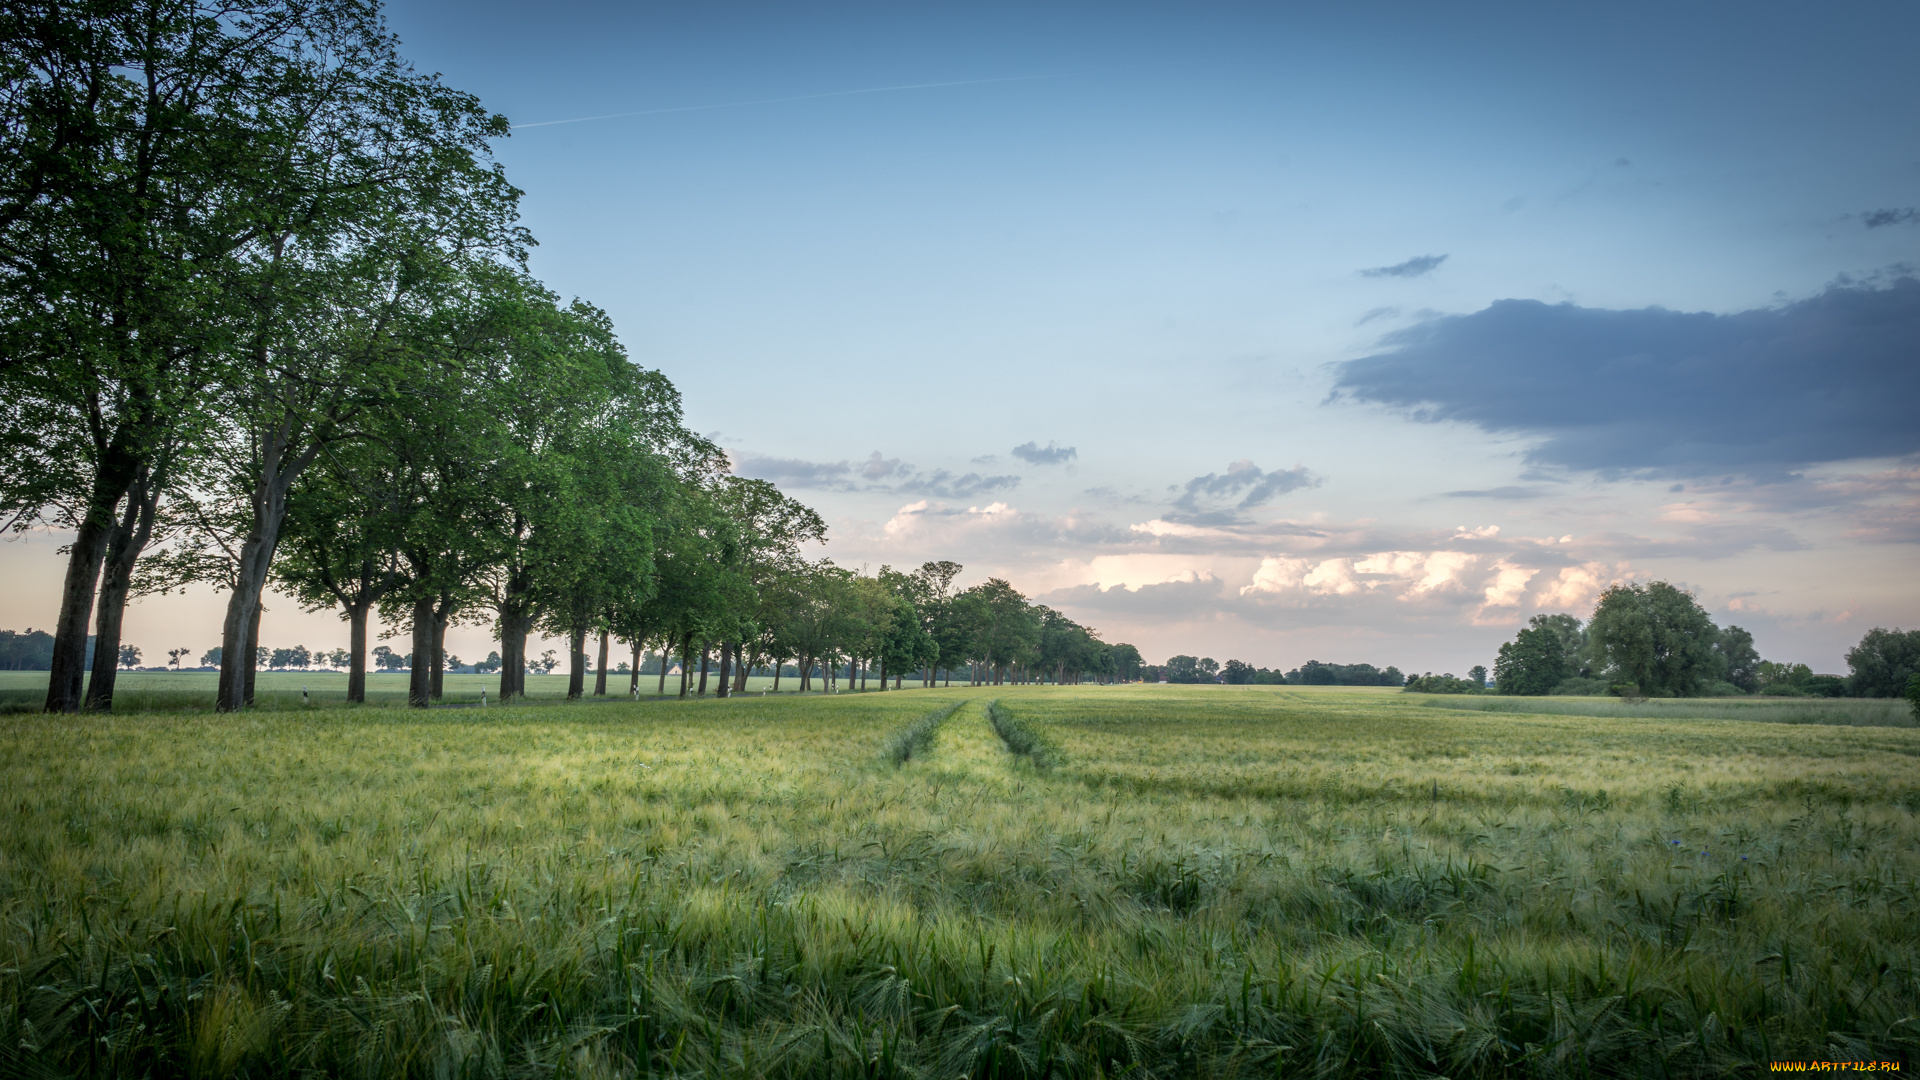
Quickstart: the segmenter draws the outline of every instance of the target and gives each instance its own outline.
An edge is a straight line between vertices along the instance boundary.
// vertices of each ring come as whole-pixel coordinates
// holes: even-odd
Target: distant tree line
[[[1850,675],[1815,674],[1806,664],[1763,661],[1749,631],[1737,626],[1719,627],[1691,594],[1662,580],[1647,584],[1623,583],[1603,592],[1588,622],[1569,614],[1535,615],[1514,639],[1500,647],[1493,673],[1497,693],[1521,695],[1612,693],[1627,697],[1681,697],[1741,694],[1809,696],[1900,697],[1920,669],[1920,631],[1872,629],[1846,654]],[[1409,685],[1409,689],[1445,690],[1449,687]]]
[[[1400,686],[1406,681],[1397,667],[1377,668],[1370,664],[1340,665],[1311,660],[1290,671],[1257,667],[1236,659],[1230,659],[1223,665],[1210,657],[1197,657],[1182,654],[1171,657],[1166,664],[1149,668],[1146,672],[1148,679],[1178,684],[1216,683],[1232,685],[1307,685]]]

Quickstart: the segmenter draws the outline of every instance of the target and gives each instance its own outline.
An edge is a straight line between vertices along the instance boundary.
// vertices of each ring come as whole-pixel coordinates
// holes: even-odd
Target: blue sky
[[[1915,6],[1607,5],[542,5],[400,2],[388,14],[412,59],[522,125],[498,149],[540,244],[533,268],[556,289],[608,308],[632,354],[682,387],[692,423],[829,517],[834,557],[853,566],[957,558],[975,581],[992,572],[1158,659],[1175,650],[1291,667],[1311,658],[1463,672],[1536,610],[1586,610],[1610,580],[1665,578],[1693,587],[1717,618],[1753,628],[1763,655],[1832,670],[1867,625],[1920,625],[1920,446],[1902,415],[1920,390],[1920,290],[1898,284],[1920,260],[1920,67],[1910,59],[1920,15]],[[326,616],[298,616],[282,603],[264,637],[344,638]],[[177,598],[142,603],[128,626],[180,625]],[[52,550],[44,537],[10,553],[25,568]]]

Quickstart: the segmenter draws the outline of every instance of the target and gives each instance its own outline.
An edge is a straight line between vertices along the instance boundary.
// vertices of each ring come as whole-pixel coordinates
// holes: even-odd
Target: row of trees
[[[1233,685],[1316,685],[1401,686],[1405,679],[1397,667],[1390,666],[1382,670],[1370,664],[1340,665],[1311,660],[1290,671],[1254,666],[1232,658],[1223,665],[1211,658],[1177,655],[1170,658],[1165,665],[1148,669],[1148,678],[1177,684],[1218,683]]]
[[[981,678],[1109,678],[1138,669],[1138,655],[1024,599],[1003,581],[956,592],[953,563],[869,577],[801,557],[825,532],[819,517],[765,483],[730,476],[720,448],[687,430],[669,381],[629,363],[603,311],[555,296],[527,274],[517,192],[488,154],[508,125],[474,99],[408,67],[374,5],[347,0],[79,0],[11,10],[0,48],[0,398],[0,509],[15,529],[47,525],[74,530],[49,662],[48,710],[111,707],[128,599],[209,582],[229,597],[217,651],[219,709],[248,704],[258,667],[284,661],[259,647],[262,601],[271,582],[310,609],[335,608],[349,624],[349,698],[364,698],[369,624],[377,616],[412,639],[404,658],[410,699],[421,706],[440,694],[448,626],[481,621],[498,633],[502,697],[523,694],[525,671],[556,666],[526,654],[535,630],[568,639],[574,695],[582,694],[588,639],[599,635],[598,692],[604,692],[609,642],[649,643],[680,653],[683,667],[719,646],[722,694],[746,659],[867,662],[897,677],[966,659]]]
[[[1500,647],[1493,674],[1498,692],[1523,695],[1613,693],[1665,697],[1744,693],[1877,697],[1900,697],[1920,666],[1920,631],[1871,629],[1846,656],[1851,672],[1847,678],[1815,674],[1807,665],[1762,661],[1747,630],[1737,626],[1719,627],[1691,594],[1664,581],[1617,584],[1601,595],[1591,619],[1585,622],[1570,614],[1535,615],[1513,640]]]

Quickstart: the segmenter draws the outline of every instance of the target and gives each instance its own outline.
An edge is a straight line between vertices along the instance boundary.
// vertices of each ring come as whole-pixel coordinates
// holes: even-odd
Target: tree
[[[1845,655],[1851,673],[1845,682],[1848,696],[1893,698],[1902,696],[1910,679],[1920,668],[1920,630],[1904,631],[1876,627],[1866,632],[1858,644]]]
[[[131,669],[138,665],[141,657],[141,650],[136,646],[129,644],[123,644],[118,649],[118,660],[119,666]]]
[[[1721,630],[1714,647],[1719,655],[1725,681],[1748,693],[1758,692],[1760,686],[1759,671],[1760,660],[1750,632],[1737,626],[1730,625]]]
[[[1567,657],[1563,639],[1553,626],[1536,624],[1520,630],[1514,641],[1501,644],[1494,667],[1495,686],[1500,694],[1535,696],[1550,694],[1569,674]],[[1485,672],[1482,668],[1477,676],[1470,670],[1468,681],[1485,687]]]
[[[1232,685],[1243,685],[1252,684],[1257,670],[1252,666],[1236,659],[1230,659],[1221,670],[1221,682]]]
[[[1468,680],[1479,684],[1483,686],[1487,685],[1488,671],[1486,667],[1482,665],[1475,665],[1469,669],[1467,676]]]
[[[183,657],[187,656],[191,650],[184,648],[167,649],[167,654],[169,658],[169,666],[177,670]]]
[[[500,654],[497,650],[488,652],[487,657],[474,665],[476,674],[490,674],[498,671],[503,663]]]
[[[1616,585],[1603,592],[1588,628],[1590,648],[1611,682],[1636,685],[1646,696],[1694,696],[1722,675],[1722,657],[1714,648],[1720,632],[1692,595],[1661,580],[1644,586],[1629,583]]]
[[[218,667],[221,662],[223,646],[215,646],[204,653],[200,659],[200,666],[205,667]]]
[[[1528,624],[1530,628],[1547,630],[1553,633],[1561,644],[1565,667],[1569,677],[1585,674],[1589,667],[1587,655],[1588,634],[1586,628],[1580,619],[1570,614],[1536,614],[1530,618]]]
[[[1920,671],[1910,675],[1905,687],[1905,696],[1909,703],[1916,720],[1920,720]]]
[[[1141,678],[1144,662],[1140,653],[1132,644],[1117,643],[1110,647],[1115,676],[1123,681],[1132,681]]]
[[[395,462],[380,441],[358,440],[330,446],[290,495],[283,555],[275,571],[280,581],[306,611],[337,607],[349,627],[349,645],[339,666],[348,668],[347,701],[365,702],[368,625],[371,612],[399,583],[399,559],[394,537],[401,524],[400,490],[394,474]]]
[[[1184,654],[1171,657],[1166,664],[1166,678],[1169,683],[1192,684],[1203,681],[1199,658]]]

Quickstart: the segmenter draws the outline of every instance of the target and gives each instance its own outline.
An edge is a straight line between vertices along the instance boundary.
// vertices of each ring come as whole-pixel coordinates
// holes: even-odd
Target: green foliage
[[[1876,627],[1868,631],[1846,657],[1851,672],[1846,681],[1846,693],[1858,697],[1901,697],[1912,675],[1920,671],[1920,631],[1888,630]]]
[[[1760,689],[1760,666],[1762,662],[1756,649],[1750,632],[1737,626],[1730,625],[1720,631],[1713,647],[1719,655],[1724,681],[1743,693],[1754,693]]]
[[[1501,645],[1494,668],[1496,687],[1500,694],[1534,696],[1550,694],[1572,674],[1568,667],[1563,639],[1552,627],[1533,626],[1519,631],[1514,641]]]
[[[1166,681],[1175,684],[1195,684],[1205,681],[1213,681],[1201,670],[1199,658],[1183,654],[1171,657],[1165,666]]]
[[[54,641],[52,635],[29,627],[25,632],[0,631],[0,670],[13,671],[36,670],[47,670],[50,665]]]
[[[1444,694],[1477,694],[1486,693],[1485,684],[1459,678],[1450,673],[1436,675],[1430,672],[1423,675],[1409,679],[1405,683],[1404,692],[1411,693]]]
[[[1366,663],[1350,665],[1325,664],[1315,660],[1310,660],[1302,666],[1286,673],[1285,682],[1295,685],[1392,686],[1401,686],[1405,680],[1397,667],[1390,666],[1383,670]]]
[[[1920,721],[1920,673],[1916,673],[1909,678],[1905,688],[1905,697],[1911,707],[1916,721]]]
[[[1715,648],[1720,632],[1693,596],[1661,580],[1644,586],[1633,583],[1615,585],[1602,594],[1588,628],[1590,647],[1612,683],[1632,684],[1649,697],[1693,696],[1722,675],[1724,658]]]

